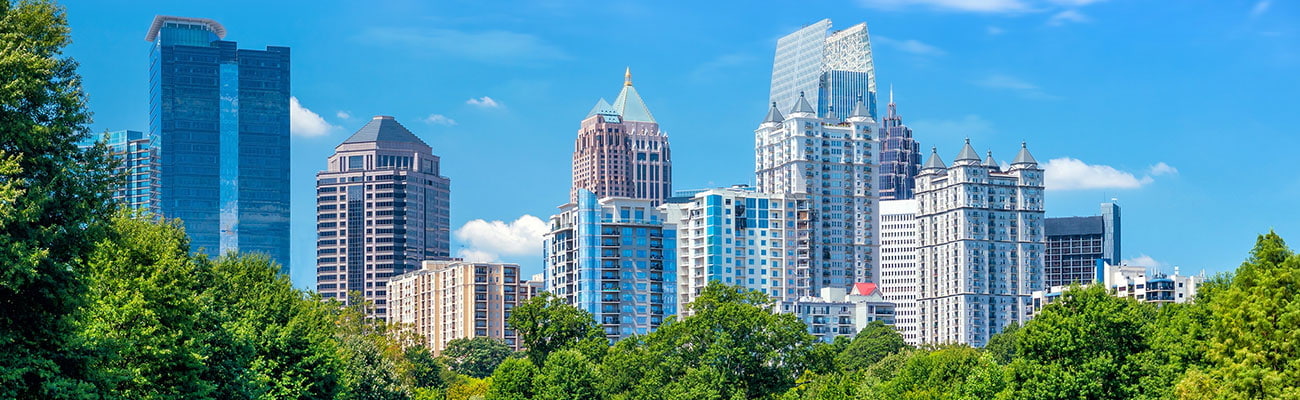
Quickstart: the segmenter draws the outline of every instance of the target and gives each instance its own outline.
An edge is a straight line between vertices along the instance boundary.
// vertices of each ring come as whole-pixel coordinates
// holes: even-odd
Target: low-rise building
[[[1185,303],[1193,300],[1204,277],[1197,275],[1180,275],[1176,267],[1173,274],[1166,274],[1157,269],[1143,266],[1113,265],[1098,259],[1097,264],[1098,274],[1092,284],[1100,283],[1114,296],[1131,298],[1143,302],[1163,304],[1168,303]],[[1034,313],[1056,300],[1070,286],[1054,286],[1046,290],[1033,292]]]
[[[808,331],[822,341],[831,342],[838,336],[854,336],[873,321],[881,321],[890,327],[895,325],[895,304],[885,301],[877,285],[873,283],[856,283],[849,292],[842,288],[822,288],[819,296],[805,296],[795,300],[783,301],[776,306],[778,312],[794,314],[808,326]]]

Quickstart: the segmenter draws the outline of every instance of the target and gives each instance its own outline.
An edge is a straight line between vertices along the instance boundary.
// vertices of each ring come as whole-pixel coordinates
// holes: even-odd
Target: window
[[[351,170],[364,169],[364,161],[363,156],[348,156],[348,169]]]

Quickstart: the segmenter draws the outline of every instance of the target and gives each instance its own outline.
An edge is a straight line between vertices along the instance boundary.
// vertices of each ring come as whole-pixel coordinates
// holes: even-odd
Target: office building
[[[268,46],[263,50],[238,49],[236,42],[223,40],[227,30],[214,20],[198,18],[156,16],[145,38],[150,43],[149,141],[158,151],[158,198],[162,217],[181,219],[194,249],[212,255],[234,250],[269,254],[287,274],[290,263],[290,48]]]
[[[917,250],[918,240],[917,221],[918,205],[916,199],[910,200],[888,200],[880,201],[879,235],[880,239],[879,269],[877,282],[883,294],[884,301],[895,304],[895,327],[909,344],[919,345],[917,298],[918,294],[919,265],[917,261]]]
[[[1024,323],[1032,316],[1031,292],[1043,289],[1044,225],[1043,171],[1024,145],[1005,172],[990,155],[983,163],[968,141],[950,167],[945,165],[936,152],[932,153],[918,176],[916,189],[918,240],[917,255],[920,266],[918,283],[919,335],[922,343],[957,343],[981,346],[1011,322]]]
[[[612,105],[601,98],[581,123],[573,152],[571,202],[576,202],[579,189],[591,191],[599,198],[614,197],[651,200],[652,205],[657,206],[670,196],[672,183],[671,154],[666,133],[660,131],[658,124],[632,83],[630,69],[625,74],[624,86]]]
[[[898,113],[891,88],[889,102],[887,106],[887,114],[882,121],[881,130],[879,134],[880,150],[878,173],[879,177],[879,200],[905,200],[914,198],[915,179],[919,172],[921,161],[919,143],[915,140],[911,129],[902,123],[902,118]]]
[[[807,271],[810,278],[809,289],[815,292],[825,287],[845,289],[858,282],[874,282],[876,238],[873,234],[876,214],[874,179],[875,155],[874,120],[868,115],[864,102],[858,101],[845,122],[819,116],[805,97],[798,97],[788,116],[782,115],[774,103],[755,133],[757,190],[764,193],[805,196],[811,207],[809,240],[811,259]]]
[[[778,39],[774,59],[769,101],[785,108],[795,106],[802,94],[814,108],[817,115],[840,122],[844,121],[859,99],[865,102],[867,112],[863,114],[876,119],[876,93],[875,72],[868,32],[865,22],[837,31],[831,31],[832,25],[830,19],[823,19]]]
[[[578,201],[561,206],[560,213],[550,218],[550,230],[544,238],[545,282],[546,291],[553,293],[575,307],[592,313],[610,340],[648,333],[658,327],[664,318],[677,313],[677,277],[675,249],[676,233],[652,200],[615,197],[598,198],[594,192],[579,188]]]
[[[506,322],[512,310],[537,294],[538,284],[521,278],[519,266],[514,264],[490,263],[478,263],[450,260],[424,261],[422,269],[394,277],[388,284],[387,301],[390,313],[389,321],[398,323],[400,328],[418,333],[435,355],[440,354],[450,340],[483,337],[499,339],[516,351],[521,350],[517,334]]]
[[[1121,257],[1120,248],[1120,209],[1117,203],[1111,202],[1101,204],[1101,216],[1046,218],[1045,286],[1067,286],[1072,283],[1091,283],[1099,272],[1097,260],[1101,260],[1107,263],[1118,263]]]
[[[387,284],[391,277],[419,269],[422,261],[449,257],[449,179],[440,174],[440,158],[433,154],[431,147],[390,116],[376,116],[354,134],[337,146],[324,171],[317,173],[317,291],[326,298],[334,298],[350,304],[358,300],[350,297],[349,292],[357,292],[374,305],[373,317],[384,319],[387,315]]]
[[[691,303],[709,283],[714,281],[760,291],[778,300],[791,300],[816,294],[810,288],[810,258],[811,206],[804,196],[760,193],[747,185],[690,192],[687,196],[669,198],[660,208],[664,211],[668,223],[675,225],[677,236],[678,303],[683,314],[689,311],[684,307]]]
[[[821,341],[831,343],[837,335],[851,338],[873,321],[879,321],[890,326],[895,326],[895,305],[884,300],[880,290],[875,283],[855,283],[849,292],[842,288],[822,288],[819,292],[820,296],[804,296],[797,299],[780,301],[777,306],[780,312],[793,314],[806,324],[809,332]]]
[[[114,173],[120,180],[111,188],[113,200],[132,211],[144,212],[160,216],[159,200],[159,182],[157,169],[159,156],[148,135],[140,131],[123,130],[108,132],[105,136],[93,135],[78,145],[83,148],[93,147],[98,141],[104,141],[110,158],[119,163],[114,169]]]

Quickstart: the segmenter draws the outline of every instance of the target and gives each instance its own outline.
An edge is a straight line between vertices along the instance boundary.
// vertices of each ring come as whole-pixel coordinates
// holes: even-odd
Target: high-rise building
[[[917,257],[918,234],[917,227],[918,203],[913,200],[880,200],[879,236],[880,242],[878,281],[884,300],[895,304],[895,327],[909,344],[919,345],[917,300],[919,267]]]
[[[769,102],[777,103],[781,107],[793,107],[805,94],[810,104],[815,106],[817,115],[841,121],[845,120],[847,111],[852,110],[860,97],[865,103],[870,117],[876,119],[876,90],[874,65],[867,28],[865,22],[837,31],[831,32],[832,22],[828,19],[824,19],[778,39],[774,59]]]
[[[824,287],[847,288],[857,282],[873,282],[877,278],[873,275],[876,240],[873,234],[876,214],[874,181],[875,153],[874,120],[869,116],[863,101],[858,101],[845,122],[819,116],[805,97],[800,96],[787,117],[780,114],[775,103],[755,133],[757,189],[764,193],[806,196],[811,207],[809,240],[811,259],[806,272],[810,278],[809,289],[815,292]],[[786,276],[802,276],[804,270],[788,267]]]
[[[1120,210],[1117,203],[1111,202],[1101,204],[1101,215],[1082,217],[1069,217],[1047,218],[1045,226],[1047,249],[1045,259],[1045,286],[1067,286],[1073,283],[1087,284],[1094,281],[1100,272],[1097,260],[1102,260],[1107,263],[1118,263],[1120,256]]]
[[[670,196],[672,183],[671,158],[667,134],[660,131],[658,124],[633,85],[629,68],[625,75],[625,85],[612,105],[601,98],[581,123],[573,152],[571,200],[576,202],[580,188],[591,191],[599,198],[618,197],[649,200],[656,206]]]
[[[522,279],[519,265],[496,263],[478,263],[450,260],[424,261],[422,269],[394,277],[389,281],[387,300],[390,322],[396,322],[422,336],[424,343],[436,354],[440,354],[451,340],[464,338],[487,337],[501,340],[514,350],[522,350],[516,333],[506,322],[514,308],[537,294],[539,283]]]
[[[389,116],[377,116],[335,148],[335,153],[328,159],[327,170],[317,173],[317,290],[324,298],[335,298],[349,304],[357,300],[349,297],[349,292],[356,292],[374,304],[374,317],[386,318],[387,283],[391,277],[419,269],[422,261],[449,257],[449,179],[440,174],[440,158],[433,154],[431,147]]]
[[[684,306],[691,303],[711,281],[715,281],[763,292],[778,300],[791,300],[816,294],[810,288],[810,259],[811,206],[805,197],[791,194],[779,195],[758,192],[746,185],[692,192],[689,196],[673,197],[660,207],[665,213],[668,223],[675,225],[677,236],[678,303],[686,313]]]
[[[268,46],[265,50],[238,49],[236,42],[223,40],[227,29],[212,19],[156,16],[145,39],[152,43],[150,54],[150,115],[149,140],[158,150],[158,197],[162,217],[181,219],[195,249],[214,255],[232,250],[266,253],[287,272],[290,264],[290,115],[290,48]]]
[[[160,214],[158,197],[159,187],[158,172],[158,151],[145,133],[138,131],[123,130],[110,132],[105,136],[93,135],[78,145],[84,148],[92,147],[100,140],[104,141],[110,157],[120,163],[113,172],[121,179],[113,188],[113,200],[133,211],[147,212],[156,215]]]
[[[898,114],[891,89],[889,102],[887,106],[887,113],[882,122],[881,132],[879,133],[880,151],[878,172],[879,176],[879,199],[884,200],[905,200],[914,198],[915,180],[922,162],[918,142],[914,139],[912,130],[902,123],[902,117]]]
[[[665,317],[677,314],[675,231],[651,200],[616,197],[597,198],[596,193],[579,188],[577,202],[563,205],[559,214],[550,217],[550,231],[544,236],[545,290],[562,298],[569,304],[591,313],[611,340],[648,333],[658,327]]]
[[[958,343],[981,346],[1011,322],[1025,323],[1032,314],[1031,292],[1043,289],[1044,225],[1043,171],[1023,145],[1007,171],[1002,171],[991,156],[983,163],[968,141],[949,168],[945,165],[936,152],[932,152],[917,178],[919,288],[919,335],[923,343]]]

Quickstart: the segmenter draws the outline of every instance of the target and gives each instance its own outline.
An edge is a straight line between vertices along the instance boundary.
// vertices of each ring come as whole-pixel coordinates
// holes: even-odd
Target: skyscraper
[[[387,283],[391,277],[419,269],[423,261],[449,257],[449,179],[440,175],[440,158],[432,153],[431,147],[389,116],[377,116],[339,145],[328,161],[327,170],[317,173],[317,291],[326,298],[336,298],[347,303],[354,303],[347,292],[357,291],[374,305],[374,317],[386,318]]]
[[[226,34],[224,26],[210,19],[156,16],[145,39],[152,43],[150,54],[150,117],[149,140],[158,150],[158,195],[162,217],[181,219],[195,249],[204,249],[211,255],[232,250],[267,253],[287,272],[290,264],[289,241],[290,192],[289,129],[290,57],[289,48],[269,46],[264,50],[237,49],[236,42],[222,40]]]
[[[133,211],[140,211],[160,215],[158,196],[159,188],[158,172],[158,151],[150,140],[149,136],[139,131],[123,130],[108,133],[106,137],[93,135],[79,145],[83,147],[93,147],[98,140],[104,140],[110,157],[120,163],[114,172],[121,179],[113,188],[113,199]]]
[[[675,229],[650,200],[615,197],[597,198],[593,192],[579,188],[577,202],[561,205],[561,212],[550,219],[550,231],[544,236],[545,286],[547,291],[557,295],[571,305],[591,313],[611,340],[649,333],[660,325],[665,317],[677,314],[676,283]]]
[[[625,82],[622,90],[612,105],[601,98],[581,123],[573,152],[571,200],[576,202],[579,188],[591,191],[599,198],[610,196],[649,200],[656,206],[670,195],[672,182],[671,157],[667,135],[659,130],[659,126],[632,83],[630,69],[625,74]]]
[[[1024,323],[1032,316],[1031,293],[1043,289],[1044,219],[1043,171],[1023,145],[1007,171],[1002,171],[991,157],[982,162],[968,140],[951,167],[945,165],[936,152],[932,153],[917,177],[919,289],[919,335],[923,343],[957,343],[981,346],[1011,322]]]
[[[810,277],[809,292],[798,295],[815,295],[822,287],[847,288],[855,282],[874,282],[876,239],[873,234],[877,213],[874,188],[875,140],[873,133],[876,125],[862,101],[858,101],[844,123],[818,115],[806,98],[800,96],[788,116],[782,116],[774,102],[766,118],[755,131],[757,189],[763,193],[805,195],[811,207],[811,231],[808,236],[811,258],[807,264],[784,268],[784,276]]]
[[[1087,284],[1099,279],[1098,259],[1111,264],[1120,262],[1120,211],[1118,203],[1101,203],[1101,216],[1046,218],[1046,225],[1045,287],[1066,286],[1072,283]]]
[[[909,344],[919,345],[917,300],[918,292],[919,265],[917,261],[917,219],[918,205],[915,199],[910,200],[880,200],[879,236],[880,240],[879,270],[877,279],[884,300],[896,305],[895,327]]]
[[[831,32],[832,22],[828,19],[824,19],[778,39],[774,60],[769,102],[775,102],[781,107],[790,107],[795,105],[801,95],[806,96],[818,116],[830,118],[833,111],[836,121],[844,121],[848,111],[853,109],[855,102],[861,97],[865,103],[870,117],[876,119],[876,94],[875,73],[868,32],[865,22],[855,25],[843,30]]]
[[[919,144],[913,137],[912,130],[902,123],[902,117],[898,114],[891,89],[889,102],[887,108],[887,114],[884,118],[879,136],[880,145],[879,185],[879,195],[881,200],[901,200],[912,199],[914,195],[915,179],[919,172],[921,161]]]

